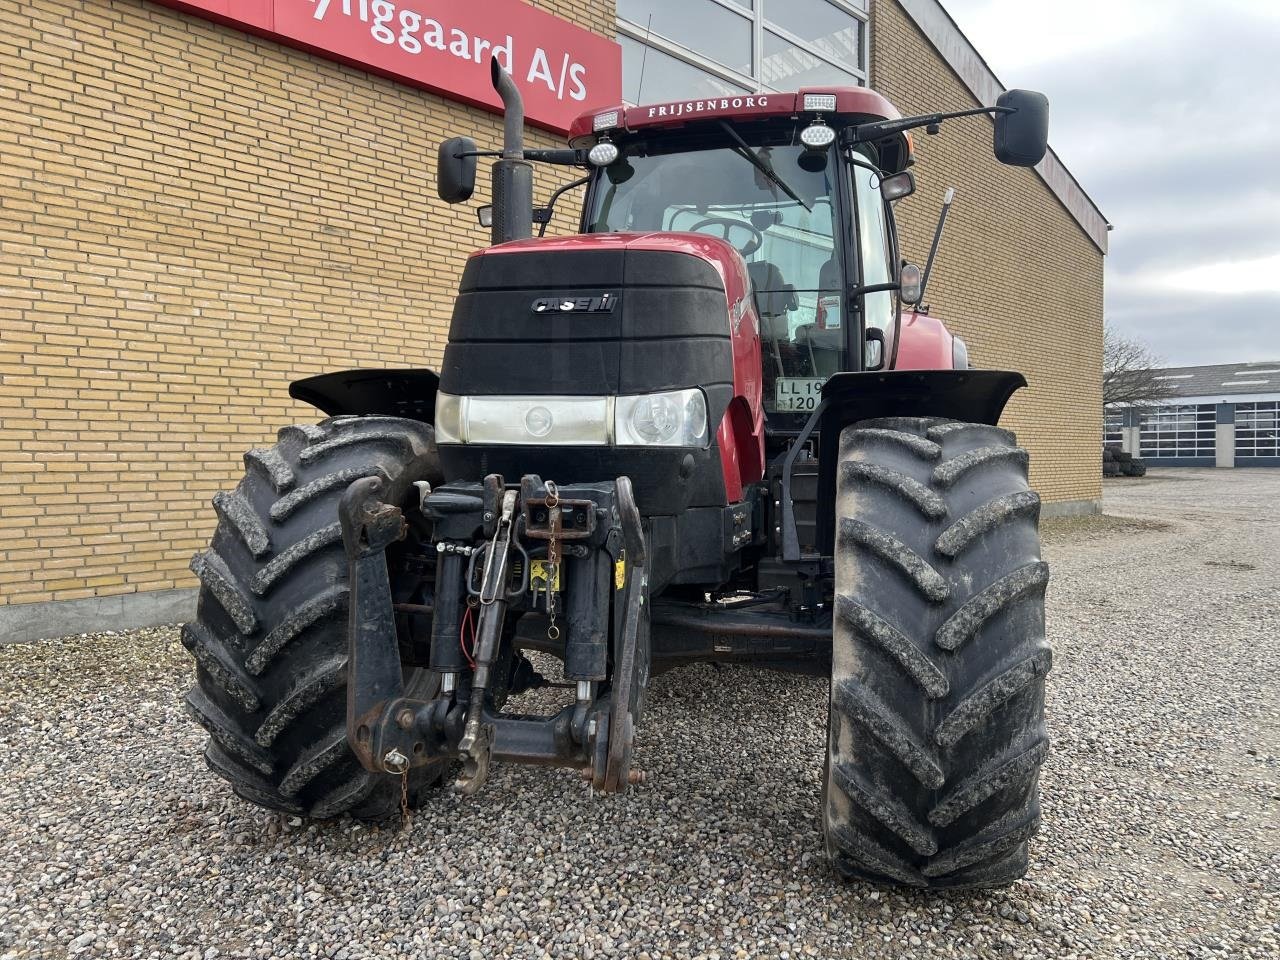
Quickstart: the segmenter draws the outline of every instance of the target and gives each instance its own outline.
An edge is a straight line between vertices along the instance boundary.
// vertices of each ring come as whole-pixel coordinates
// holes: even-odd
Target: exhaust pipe
[[[502,99],[504,110],[504,138],[502,158],[494,163],[492,168],[493,190],[493,211],[491,233],[491,241],[494,245],[532,237],[532,209],[533,205],[532,164],[524,159],[523,141],[524,109],[521,94],[510,76],[500,65],[496,56],[491,59],[492,85]]]

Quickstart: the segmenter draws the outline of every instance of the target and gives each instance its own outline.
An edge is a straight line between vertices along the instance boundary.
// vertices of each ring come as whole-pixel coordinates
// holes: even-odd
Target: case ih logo
[[[539,314],[552,313],[612,313],[618,298],[615,294],[607,293],[597,297],[563,298],[539,298],[532,303],[532,311]]]
[[[613,41],[517,0],[301,0],[159,0],[165,4],[278,40],[466,103],[497,110],[501,104],[490,83],[489,58],[495,55],[522,91],[530,124],[565,133],[576,116],[592,105],[621,101],[621,48]]]

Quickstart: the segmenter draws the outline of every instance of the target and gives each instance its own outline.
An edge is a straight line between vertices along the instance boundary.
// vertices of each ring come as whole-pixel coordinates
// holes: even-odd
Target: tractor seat
[[[757,312],[761,321],[761,332],[773,338],[775,326],[772,321],[785,317],[788,312],[798,308],[798,299],[793,285],[786,284],[779,267],[768,261],[757,261],[747,265]],[[784,332],[781,339],[789,339],[789,328],[784,321],[779,326]]]

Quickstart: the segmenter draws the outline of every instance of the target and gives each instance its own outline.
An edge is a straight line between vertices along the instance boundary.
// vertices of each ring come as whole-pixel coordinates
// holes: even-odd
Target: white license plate
[[[775,383],[775,408],[781,412],[796,411],[802,412],[814,410],[820,401],[822,386],[826,382],[824,378],[779,378]]]

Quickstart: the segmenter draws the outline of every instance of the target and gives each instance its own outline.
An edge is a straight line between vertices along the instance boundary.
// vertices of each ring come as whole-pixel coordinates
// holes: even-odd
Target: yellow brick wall
[[[446,135],[468,132],[482,144],[500,141],[498,117],[141,0],[0,0],[0,563],[0,604],[90,597],[190,586],[187,560],[207,542],[214,520],[209,498],[238,481],[243,450],[271,441],[280,425],[316,419],[316,412],[287,398],[287,383],[296,378],[348,366],[438,364],[455,287],[466,253],[486,243],[470,205],[453,209],[434,199],[435,148]],[[615,5],[581,0],[551,0],[534,4],[612,38]],[[538,197],[569,177],[564,170],[540,173]],[[547,134],[531,134],[533,143],[563,145]]]
[[[193,585],[186,564],[212,532],[211,495],[238,482],[243,450],[269,442],[280,425],[315,419],[315,411],[286,397],[290,380],[344,366],[438,364],[456,282],[467,252],[486,242],[473,213],[488,191],[483,169],[476,203],[452,209],[434,199],[434,153],[443,136],[464,132],[493,145],[501,138],[498,117],[141,0],[0,0],[0,604],[102,596]],[[938,197],[948,183],[961,189],[930,300],[972,345],[976,364],[1023,369],[1033,388],[1012,406],[1010,419],[1033,451],[1033,482],[1049,500],[1096,498],[1102,258],[1033,174],[999,167],[990,156],[989,124],[969,120],[919,143],[921,194],[901,205],[906,251],[923,259]],[[891,0],[873,5],[873,82],[906,112],[973,102]],[[612,37],[615,5],[584,0],[544,0],[536,5]],[[539,197],[568,172],[541,171]],[[534,132],[531,142],[557,146],[555,137]]]
[[[1000,165],[991,152],[992,123],[982,117],[946,122],[937,137],[915,132],[917,194],[896,206],[904,255],[924,266],[946,186],[955,186],[957,194],[927,297],[936,315],[967,340],[974,366],[1024,372],[1030,387],[1014,395],[1004,421],[1031,451],[1031,482],[1046,501],[1100,499],[1101,373],[1103,301],[1103,256],[1034,171]],[[890,99],[904,115],[964,109],[980,106],[895,0],[873,0],[872,11],[871,85]]]

